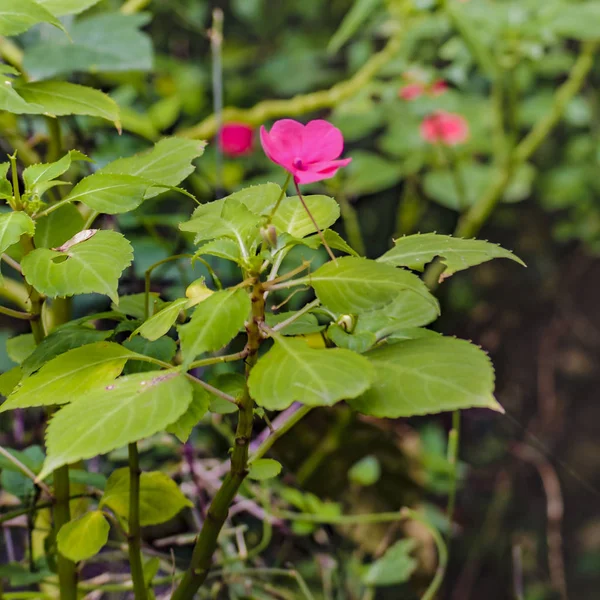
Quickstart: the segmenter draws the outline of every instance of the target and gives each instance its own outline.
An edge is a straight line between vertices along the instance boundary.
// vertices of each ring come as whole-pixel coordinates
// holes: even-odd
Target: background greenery
[[[100,119],[69,117],[63,132],[66,148],[77,147],[101,165],[144,148],[164,134],[214,137],[213,92],[209,29],[215,6],[224,9],[223,82],[225,105],[248,109],[263,101],[309,94],[349,80],[383,55],[379,71],[313,103],[304,96],[279,113],[272,106],[231,116],[258,125],[273,118],[325,116],[343,130],[352,164],[334,180],[312,188],[334,194],[342,205],[346,234],[354,246],[375,257],[388,249],[394,236],[421,231],[453,232],[460,212],[479,200],[504,167],[504,156],[514,154],[514,143],[556,107],[556,90],[575,72],[579,54],[600,35],[600,3],[547,0],[442,2],[415,0],[417,15],[391,52],[385,41],[402,24],[401,3],[372,0],[290,1],[244,0],[216,3],[193,0],[119,3],[103,0],[81,15],[64,17],[73,43],[57,28],[41,24],[15,40],[23,53],[3,39],[0,52],[7,62],[20,64],[34,81],[58,76],[106,89],[121,107],[122,136]],[[512,249],[529,264],[526,271],[507,261],[496,261],[452,277],[439,288],[445,317],[435,325],[445,332],[474,340],[490,353],[497,371],[497,396],[507,415],[475,410],[464,413],[460,470],[461,481],[444,598],[514,598],[516,586],[527,600],[567,598],[594,598],[600,581],[597,367],[600,329],[597,251],[600,247],[598,68],[594,63],[586,81],[561,109],[562,120],[516,168],[511,182],[480,236]],[[292,437],[276,444],[275,453],[287,470],[281,485],[302,483],[314,496],[283,490],[290,506],[351,513],[394,510],[404,505],[425,506],[440,528],[450,472],[446,451],[449,415],[379,423],[340,407],[315,411]],[[318,598],[354,598],[365,564],[392,544],[399,531],[386,525],[330,528],[297,523],[292,530],[274,527],[271,543],[258,566],[296,565]],[[143,292],[143,273],[151,263],[186,249],[188,242],[176,233],[176,224],[186,219],[193,204],[182,195],[163,194],[130,215],[110,217],[132,242],[137,262],[124,280],[123,293]],[[200,505],[203,501],[188,465],[224,456],[230,431],[229,417],[225,415],[194,430],[195,457],[180,455],[169,437],[156,438],[141,446],[143,468],[159,468],[183,480]],[[254,180],[283,182],[283,177],[264,156],[257,141],[254,152],[242,158],[225,158],[219,171],[216,144],[210,143],[188,185],[204,203]],[[428,113],[441,109],[459,113],[469,121],[471,136],[466,144],[445,152],[422,141],[418,125]],[[19,146],[21,158],[33,161],[46,142],[46,125],[42,118],[22,119],[0,112],[0,147],[8,153]],[[399,549],[402,558],[415,551],[422,572],[405,587],[377,587],[377,598],[418,597],[420,583],[428,582],[436,564],[434,547],[426,534],[413,524],[406,533],[421,541],[417,548]],[[0,438],[24,447],[40,441],[40,423],[29,417],[1,417]],[[397,96],[409,72],[426,81],[446,79],[451,89],[439,97],[424,96],[408,103]],[[168,265],[159,272],[164,299],[181,297],[187,284],[206,272]],[[193,510],[164,526],[145,529],[145,540],[159,550],[161,538],[186,535],[193,525]],[[260,582],[250,597],[296,597],[297,587],[282,578]],[[98,297],[84,296],[73,300],[75,315],[106,306]],[[244,515],[235,522],[246,527],[251,546],[260,538],[260,521]],[[219,593],[226,598],[247,598],[242,575]],[[22,482],[1,473],[3,493],[23,495]],[[124,463],[125,456],[115,452],[97,468],[105,474]],[[1,317],[2,336],[7,339],[18,333]],[[456,170],[466,193],[461,196],[450,168]],[[16,358],[8,353],[0,367],[6,371]],[[222,552],[236,552],[231,537]],[[181,544],[182,560],[190,548]]]

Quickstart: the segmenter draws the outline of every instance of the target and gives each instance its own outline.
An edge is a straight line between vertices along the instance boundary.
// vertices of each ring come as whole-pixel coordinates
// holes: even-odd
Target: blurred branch
[[[323,90],[283,100],[267,100],[259,103],[249,109],[241,109],[233,107],[228,107],[223,110],[222,116],[223,122],[238,121],[253,125],[259,125],[268,120],[280,117],[292,117],[319,110],[333,107],[357,93],[393,58],[400,48],[403,32],[396,32],[388,41],[382,50],[372,56],[355,75],[348,80],[337,84],[327,90]],[[195,126],[178,132],[180,135],[192,138],[205,139],[211,138],[216,134],[218,125],[216,115],[211,115]]]
[[[4,37],[0,36],[0,56],[7,62],[19,70],[22,68],[23,56],[23,51],[9,39]]]

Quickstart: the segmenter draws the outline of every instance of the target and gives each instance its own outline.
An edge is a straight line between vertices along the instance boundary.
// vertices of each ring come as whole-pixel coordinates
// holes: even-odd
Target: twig
[[[23,463],[9,452],[4,447],[0,446],[0,454],[10,462],[27,477],[38,487],[46,493],[49,498],[53,498],[53,494],[47,485],[37,478],[37,476]]]

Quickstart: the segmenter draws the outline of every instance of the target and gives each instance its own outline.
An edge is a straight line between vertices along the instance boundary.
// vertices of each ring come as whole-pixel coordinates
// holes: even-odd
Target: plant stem
[[[33,481],[35,485],[36,485],[42,490],[52,499],[52,494],[50,490],[43,482],[39,480],[33,472],[24,464],[4,448],[5,447],[0,446],[0,454],[10,462],[20,471],[27,477]]]
[[[2,306],[0,306],[0,313],[14,318],[24,320],[28,320],[32,321],[38,318],[37,316],[30,314],[32,313],[23,312],[15,310]]]
[[[62,133],[58,119],[53,117],[45,117],[46,122],[48,129],[49,141],[46,158],[48,162],[54,162],[58,160],[62,151]]]
[[[286,171],[286,178],[284,183],[281,189],[281,192],[271,212],[268,217],[267,224],[270,224],[280,205],[282,201],[286,196],[286,193],[292,178],[292,174]]]
[[[59,532],[61,527],[70,521],[71,517],[70,512],[70,497],[69,474],[68,464],[55,470],[53,474],[55,502],[53,511],[54,527],[55,535]],[[58,552],[57,555],[57,566],[61,600],[77,600],[77,576],[75,563],[67,559]]]
[[[248,353],[245,349],[239,352],[227,355],[211,357],[204,359],[200,359],[191,363],[188,368],[190,370],[201,367],[217,364],[232,362],[243,359],[247,356]]]
[[[217,543],[217,539],[227,517],[230,506],[248,472],[248,452],[253,423],[254,404],[246,384],[245,392],[239,403],[239,413],[234,446],[231,456],[230,470],[210,505],[206,519],[194,548],[190,566],[172,596],[172,600],[191,600],[208,576]],[[247,343],[248,355],[246,362],[246,376],[247,378],[258,357],[258,350],[262,340],[260,326],[264,320],[265,309],[264,292],[261,284],[258,280],[252,288],[252,319],[248,327],[248,339]]]
[[[213,109],[216,120],[216,133],[218,142],[215,149],[215,192],[218,199],[220,197],[223,187],[223,152],[221,142],[221,137],[223,125],[223,77],[222,56],[223,34],[223,11],[219,8],[215,8],[212,13],[212,24],[208,33],[210,41],[212,69],[212,83]]]
[[[128,449],[130,478],[129,509],[128,519],[129,523],[128,543],[130,570],[133,583],[135,600],[147,600],[148,596],[144,579],[144,575],[141,554],[140,500],[140,477],[141,473],[139,465],[139,457],[137,443],[129,443]]]
[[[19,185],[17,164],[16,160],[17,154],[17,150],[13,154],[8,157],[10,161],[11,167],[12,184],[13,192],[13,202],[11,202],[11,206],[14,210],[19,211],[23,209],[22,205]]]
[[[460,435],[461,415],[460,410],[455,410],[452,415],[452,428],[449,434],[448,443],[448,461],[452,469],[451,473],[450,488],[448,497],[447,512],[447,517],[449,528],[448,540],[450,540],[452,533],[452,524],[456,501],[458,473],[458,455],[460,444]]]

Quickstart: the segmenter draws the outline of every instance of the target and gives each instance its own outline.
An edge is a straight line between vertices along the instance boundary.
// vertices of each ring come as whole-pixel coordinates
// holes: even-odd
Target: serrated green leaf
[[[84,86],[67,82],[57,81],[42,81],[22,84],[15,88],[19,95],[28,103],[40,105],[43,111],[55,116],[74,115],[84,115],[102,118],[113,122],[118,129],[120,127],[118,106],[110,97],[98,90]]]
[[[252,463],[248,473],[248,478],[253,480],[262,481],[276,477],[281,472],[282,466],[278,461],[271,459],[263,459],[265,458],[256,460]]]
[[[62,16],[68,14],[78,14],[97,4],[100,0],[36,0],[38,4],[42,5],[53,14],[57,16]]]
[[[121,372],[127,360],[140,357],[134,352],[130,351],[115,343],[105,342],[98,342],[70,350],[45,363],[37,373],[22,380],[20,384],[0,407],[0,413],[11,409],[68,403],[80,395],[92,389],[112,382]]]
[[[13,36],[22,33],[34,25],[41,23],[49,23],[62,30],[65,31],[64,27],[54,14],[53,14],[43,6],[32,0],[2,0],[0,7],[0,35],[7,36]]]
[[[59,552],[65,557],[72,561],[77,562],[90,558],[98,553],[107,542],[110,530],[110,525],[102,513],[102,511],[98,510],[86,513],[81,517],[70,521],[64,524],[60,529],[56,538]]]
[[[231,341],[243,326],[251,308],[251,303],[248,293],[241,288],[234,290],[224,290],[216,292],[198,304],[189,323],[179,327],[182,354],[185,365],[189,365],[199,354],[218,350]]]
[[[60,246],[77,234],[84,227],[84,220],[81,214],[73,204],[65,204],[48,215],[36,220],[36,228],[34,239],[36,248],[54,248]]]
[[[298,196],[284,198],[273,218],[272,223],[278,231],[287,233],[297,238],[302,238],[317,231],[310,217],[301,202]],[[340,214],[340,207],[333,198],[321,195],[313,195],[311,196],[304,196],[304,200],[313,217],[321,230],[327,229],[336,222]]]
[[[431,233],[406,236],[395,240],[395,247],[390,250],[380,257],[377,261],[399,267],[408,267],[415,270],[423,271],[426,264],[439,256],[446,268],[440,278],[446,278],[461,270],[471,267],[496,258],[508,258],[524,266],[523,262],[511,252],[497,245],[482,240],[455,238],[450,236]]]
[[[181,298],[170,303],[152,316],[133,332],[132,336],[138,334],[150,341],[154,341],[167,334],[176,321],[181,311],[188,307],[189,301],[187,298]]]
[[[323,305],[339,313],[360,313],[377,309],[391,303],[402,294],[416,295],[428,303],[438,313],[438,305],[436,299],[431,295],[422,281],[412,273],[368,259],[353,257],[343,257],[325,264],[307,278]]]
[[[185,413],[176,421],[166,428],[166,431],[174,435],[183,443],[187,441],[193,429],[208,411],[211,397],[206,390],[197,385],[194,386],[193,399]]]
[[[24,169],[23,176],[27,193],[31,193],[41,195],[47,188],[46,184],[64,174],[70,167],[73,161],[81,160],[86,161],[90,160],[87,156],[76,150],[72,150],[59,160],[55,162],[51,163],[34,164]]]
[[[204,153],[206,142],[175,137],[161,139],[152,149],[128,158],[122,158],[110,163],[100,170],[99,174],[109,174],[132,175],[143,178],[156,184],[171,186],[176,186],[195,170],[193,161]],[[147,190],[144,198],[150,198],[164,191],[155,187]]]
[[[407,341],[376,348],[365,355],[375,369],[375,383],[362,395],[348,402],[357,411],[379,417],[395,418],[477,407],[489,408],[493,410],[503,411],[494,398],[494,372],[489,358],[482,350],[466,341],[448,337],[438,336]]]
[[[90,391],[72,398],[72,402],[57,412],[48,425],[46,439],[47,457],[39,477],[43,478],[60,466],[109,452],[128,444],[154,435],[176,421],[187,409],[192,399],[192,388],[190,382],[177,370],[151,372],[124,376],[107,386],[98,385]]]
[[[330,406],[343,399],[353,398],[364,392],[373,380],[373,370],[365,358],[348,350],[340,349],[312,349],[304,341],[278,336],[270,350],[260,358],[251,372],[248,382],[251,395],[259,405],[269,410],[284,410],[295,401],[311,406]]]
[[[163,523],[171,519],[185,507],[192,507],[193,503],[184,496],[174,481],[166,473],[156,472],[142,472],[140,478],[140,525],[147,526]],[[124,519],[128,519],[129,510],[130,477],[128,468],[122,468],[114,471],[108,479],[104,493],[99,506],[107,506]]]
[[[371,564],[363,577],[363,584],[370,586],[389,586],[396,585],[408,581],[418,566],[418,561],[410,555],[416,548],[417,544],[415,540],[411,539],[405,539],[397,542],[388,549],[383,556]]]
[[[106,72],[151,71],[153,64],[152,44],[148,35],[139,30],[151,20],[148,14],[127,15],[117,12],[113,13],[96,14],[79,19],[73,23],[69,30],[71,40],[53,39],[43,39],[37,44],[27,48],[24,56],[23,67],[28,74],[37,80],[79,72],[99,73]]]
[[[15,211],[16,212],[5,213],[0,215],[0,254],[4,252],[11,246],[19,241],[22,235],[33,235],[35,230],[35,223],[26,213]],[[0,284],[2,284],[3,279],[0,273]]]
[[[51,297],[65,297],[78,294],[97,293],[108,295],[116,304],[118,302],[117,287],[121,273],[131,264],[133,255],[132,247],[125,237],[113,231],[87,230],[94,233],[82,242],[76,242],[81,233],[72,238],[73,246],[68,242],[62,246],[63,250],[53,250],[42,248],[32,251],[23,258],[21,265],[26,280],[40,292]]]

